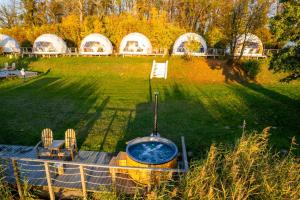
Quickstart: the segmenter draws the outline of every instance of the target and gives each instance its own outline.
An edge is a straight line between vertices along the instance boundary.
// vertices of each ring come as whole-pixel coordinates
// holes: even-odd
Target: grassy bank
[[[234,74],[227,68],[224,61],[197,59],[186,61],[180,58],[169,58],[169,71],[167,80],[149,80],[149,75],[153,58],[118,58],[114,57],[92,58],[66,58],[60,58],[23,60],[23,66],[30,69],[46,73],[38,77],[24,82],[20,80],[1,81],[0,86],[0,100],[2,105],[0,109],[0,143],[13,144],[34,145],[39,141],[41,130],[46,127],[53,129],[55,138],[63,138],[64,132],[67,128],[74,128],[78,133],[78,141],[81,149],[108,151],[124,150],[126,141],[136,137],[150,134],[152,130],[152,95],[154,91],[160,91],[159,118],[159,130],[162,136],[172,139],[179,144],[180,135],[186,136],[187,148],[199,157],[206,151],[213,142],[232,143],[241,136],[241,124],[246,120],[248,130],[259,130],[269,126],[274,126],[271,130],[271,144],[280,149],[289,147],[291,138],[295,135],[299,141],[300,121],[299,115],[300,107],[300,84],[296,82],[291,84],[278,84],[281,75],[273,75],[264,67],[257,78],[258,83],[247,83],[242,81],[243,75],[235,72]]]

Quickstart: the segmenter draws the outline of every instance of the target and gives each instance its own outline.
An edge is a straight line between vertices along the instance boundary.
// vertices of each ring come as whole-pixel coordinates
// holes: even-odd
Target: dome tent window
[[[18,42],[16,40],[9,36],[8,35],[0,34],[0,46],[2,50],[3,53],[18,53],[20,52],[20,48]]]
[[[66,53],[67,49],[66,43],[65,43],[63,39],[53,34],[43,34],[36,39],[33,46],[33,53],[36,54],[62,54]]]
[[[151,54],[152,52],[152,46],[150,40],[144,35],[140,33],[130,33],[123,38],[120,45],[120,54],[127,54],[144,55]]]
[[[97,33],[93,33],[85,37],[82,41],[80,47],[80,54],[85,55],[108,55],[112,54],[113,50],[113,47],[109,39],[103,35]]]
[[[204,39],[199,35],[195,33],[186,33],[182,35],[175,41],[175,42],[173,46],[173,55],[181,55],[190,54],[194,56],[198,56],[205,55],[207,51],[207,45]]]

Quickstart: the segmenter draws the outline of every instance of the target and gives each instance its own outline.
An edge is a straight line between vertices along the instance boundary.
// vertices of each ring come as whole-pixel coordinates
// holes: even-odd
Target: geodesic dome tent
[[[0,47],[2,47],[4,53],[16,53],[20,52],[20,48],[18,42],[16,40],[9,36],[4,34],[0,34]]]
[[[85,55],[108,55],[112,54],[113,50],[113,47],[109,39],[103,35],[102,34],[94,33],[85,37],[82,41],[80,47],[80,54]]]
[[[135,32],[137,33],[131,33],[125,36],[122,40],[120,45],[119,52],[121,54],[125,54],[144,55],[151,54],[152,52],[152,46],[150,41],[145,35]]]
[[[204,55],[207,51],[207,46],[206,42],[203,37],[198,34],[194,33],[186,33],[182,35],[175,41],[175,42],[173,46],[173,55],[183,55],[189,52],[190,51],[188,45],[190,41],[198,43],[197,46],[197,50],[192,50],[191,55],[196,56]]]
[[[34,41],[33,48],[33,53],[36,54],[62,54],[66,53],[67,49],[67,46],[63,39],[54,34],[44,34],[40,36]]]
[[[261,41],[256,35],[248,33],[249,34],[244,34],[239,36],[237,40],[236,49],[234,53],[234,55],[239,56],[242,50],[243,44],[245,40],[245,47],[243,52],[243,56],[255,56],[253,57],[259,56],[263,56],[263,45]],[[230,52],[230,50],[228,46],[227,51],[229,54]]]

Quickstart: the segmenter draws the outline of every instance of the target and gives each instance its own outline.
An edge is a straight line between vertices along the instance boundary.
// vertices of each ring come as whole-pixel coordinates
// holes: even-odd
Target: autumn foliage
[[[139,32],[147,36],[150,40],[152,44],[154,52],[162,52],[170,49],[177,37],[186,32],[186,30],[173,23],[167,22],[167,17],[165,13],[159,14],[156,9],[152,9],[151,14],[151,19],[147,20],[144,18],[139,18],[127,13],[123,13],[120,15],[112,15],[106,16],[101,20],[96,16],[86,16],[81,24],[77,15],[70,15],[63,18],[61,23],[53,24],[46,24],[39,26],[28,27],[26,26],[18,26],[8,29],[9,28],[2,29],[2,32],[14,38],[20,42],[21,46],[31,46],[36,38],[40,35],[46,33],[51,33],[56,34],[64,39],[69,47],[78,47],[82,39],[90,33],[100,33],[108,37],[115,47],[115,49],[118,49],[120,42],[124,36],[132,32]]]

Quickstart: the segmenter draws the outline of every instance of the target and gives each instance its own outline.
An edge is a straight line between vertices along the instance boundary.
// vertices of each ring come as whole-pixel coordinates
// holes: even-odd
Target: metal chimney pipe
[[[155,99],[154,112],[154,122],[153,135],[155,136],[159,136],[158,129],[158,94],[160,93],[156,92],[153,94],[155,95]]]

